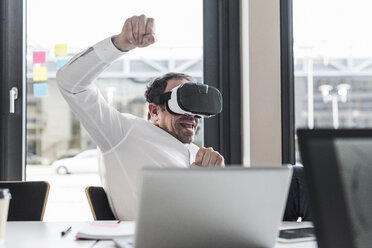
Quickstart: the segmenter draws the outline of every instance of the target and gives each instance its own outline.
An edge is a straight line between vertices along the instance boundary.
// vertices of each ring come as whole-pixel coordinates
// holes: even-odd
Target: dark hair
[[[158,96],[164,92],[167,86],[168,81],[172,79],[184,79],[188,81],[193,82],[195,81],[192,77],[186,74],[182,73],[177,73],[171,72],[156,78],[152,80],[147,84],[145,94],[144,94],[146,101],[150,103],[153,102],[155,97]],[[150,119],[150,113],[148,113],[148,119]]]

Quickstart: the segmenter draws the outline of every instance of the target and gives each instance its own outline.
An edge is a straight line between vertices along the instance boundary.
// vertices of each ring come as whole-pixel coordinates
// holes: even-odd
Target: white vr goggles
[[[169,92],[164,93],[154,98],[153,102],[157,104],[166,104],[167,110],[171,113],[177,115],[195,115],[201,117],[211,117],[221,112],[222,110],[222,96],[219,90],[213,86],[209,86],[205,84],[197,83],[185,83],[174,88]]]

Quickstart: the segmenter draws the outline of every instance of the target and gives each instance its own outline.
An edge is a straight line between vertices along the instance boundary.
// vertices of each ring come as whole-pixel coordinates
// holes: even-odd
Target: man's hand
[[[133,49],[137,47],[146,47],[154,43],[156,39],[154,31],[154,18],[148,18],[144,15],[139,16],[134,16],[126,20],[122,29],[121,33],[113,38],[113,42],[116,47],[120,50],[124,51],[128,51]]]
[[[201,147],[198,151],[196,155],[195,162],[190,166],[201,166],[220,167],[225,167],[224,160],[223,156],[218,153],[218,152],[213,150],[213,148],[209,147],[210,148]]]

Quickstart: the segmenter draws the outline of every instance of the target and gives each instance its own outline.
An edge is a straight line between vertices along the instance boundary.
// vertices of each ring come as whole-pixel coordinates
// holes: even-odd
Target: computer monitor
[[[297,131],[301,157],[304,166],[305,176],[309,190],[309,194],[313,213],[315,229],[319,247],[333,248],[340,247],[356,248],[365,247],[371,247],[372,243],[372,129],[345,129],[333,130],[329,129],[309,130],[301,129]]]

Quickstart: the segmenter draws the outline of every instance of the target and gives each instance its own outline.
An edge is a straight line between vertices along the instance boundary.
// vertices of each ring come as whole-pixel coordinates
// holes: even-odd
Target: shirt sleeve
[[[108,151],[121,141],[130,127],[134,122],[135,117],[127,114],[123,115],[113,107],[107,103],[98,89],[93,83],[96,78],[118,58],[125,54],[117,49],[113,44],[110,37],[81,52],[75,56],[64,66],[57,72],[57,82],[61,93],[66,100],[73,112],[88,132],[93,140],[100,148],[102,152]]]

